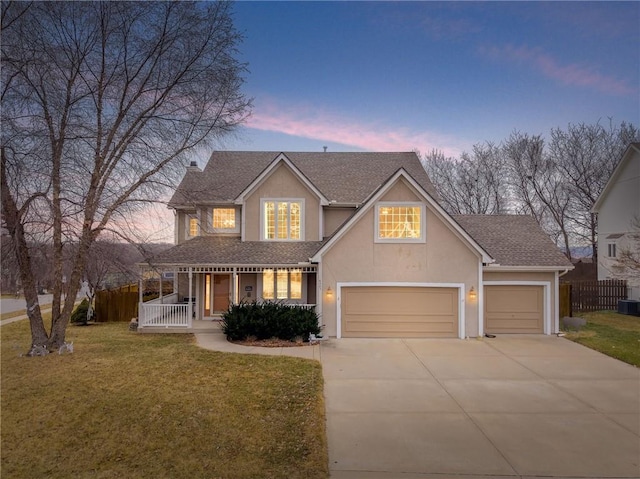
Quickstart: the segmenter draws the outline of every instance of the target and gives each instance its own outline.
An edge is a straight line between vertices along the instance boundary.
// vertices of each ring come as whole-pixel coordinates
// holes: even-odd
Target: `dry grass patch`
[[[581,315],[587,320],[587,324],[579,331],[566,331],[567,338],[615,358],[640,368],[640,317],[619,314],[612,311],[600,311]]]
[[[205,478],[323,478],[328,476],[321,365],[314,361],[292,358],[218,353],[197,348],[191,335],[142,335],[128,331],[128,324],[114,323],[68,327],[68,341],[74,342],[74,353],[34,358],[18,357],[29,348],[28,323],[23,322],[2,326],[2,477],[22,478],[43,477],[110,478],[114,477]]]

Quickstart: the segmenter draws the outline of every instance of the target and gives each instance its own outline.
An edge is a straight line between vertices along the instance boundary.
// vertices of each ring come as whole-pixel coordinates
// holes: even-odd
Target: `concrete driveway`
[[[321,345],[319,353],[324,373],[331,478],[381,478],[480,477],[640,477],[640,370],[562,338],[537,336],[503,336],[485,340],[353,339],[331,340]]]

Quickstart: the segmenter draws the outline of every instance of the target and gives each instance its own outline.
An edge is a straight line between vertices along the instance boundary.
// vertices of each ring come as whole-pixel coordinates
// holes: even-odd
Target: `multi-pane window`
[[[262,297],[265,299],[275,299],[274,276],[274,269],[265,269],[263,272],[263,290]]]
[[[264,269],[262,275],[262,299],[302,299],[302,273],[299,269],[289,272],[285,269]]]
[[[235,229],[236,223],[236,212],[234,208],[213,208],[213,220],[212,225],[214,229]]]
[[[271,240],[298,240],[302,239],[302,201],[282,201],[268,200],[263,202],[263,231],[264,239]]]
[[[416,205],[379,205],[377,210],[378,232],[378,239],[385,240],[401,239],[412,240],[422,239],[423,224],[422,223],[422,206]]]
[[[277,299],[288,299],[288,272],[285,270],[278,269],[276,276],[276,287]]]
[[[608,246],[608,256],[612,258],[615,258],[617,255],[616,247],[616,243],[609,243]]]
[[[199,232],[199,226],[197,218],[189,218],[189,236],[194,237],[194,236],[198,236]]]
[[[294,270],[290,272],[290,299],[302,299],[302,272],[299,270]]]

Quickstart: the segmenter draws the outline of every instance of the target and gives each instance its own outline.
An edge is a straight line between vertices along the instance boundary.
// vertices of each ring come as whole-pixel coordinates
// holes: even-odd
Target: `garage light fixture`
[[[326,291],[326,296],[329,298],[333,297],[333,292],[331,288],[332,287],[328,287]]]
[[[475,300],[476,298],[476,290],[475,292],[473,285],[470,289],[469,294],[469,296],[471,300]]]

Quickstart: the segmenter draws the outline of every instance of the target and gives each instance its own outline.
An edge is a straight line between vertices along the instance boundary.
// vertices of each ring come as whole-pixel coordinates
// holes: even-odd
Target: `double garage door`
[[[377,286],[342,287],[341,296],[341,329],[342,337],[458,337],[459,293],[458,288]],[[485,331],[498,334],[511,333],[543,333],[544,325],[543,299],[544,293],[542,286],[517,285],[491,285],[484,287],[484,310]]]
[[[458,288],[360,286],[358,287],[343,287],[341,293],[341,313],[342,337],[458,337]]]

